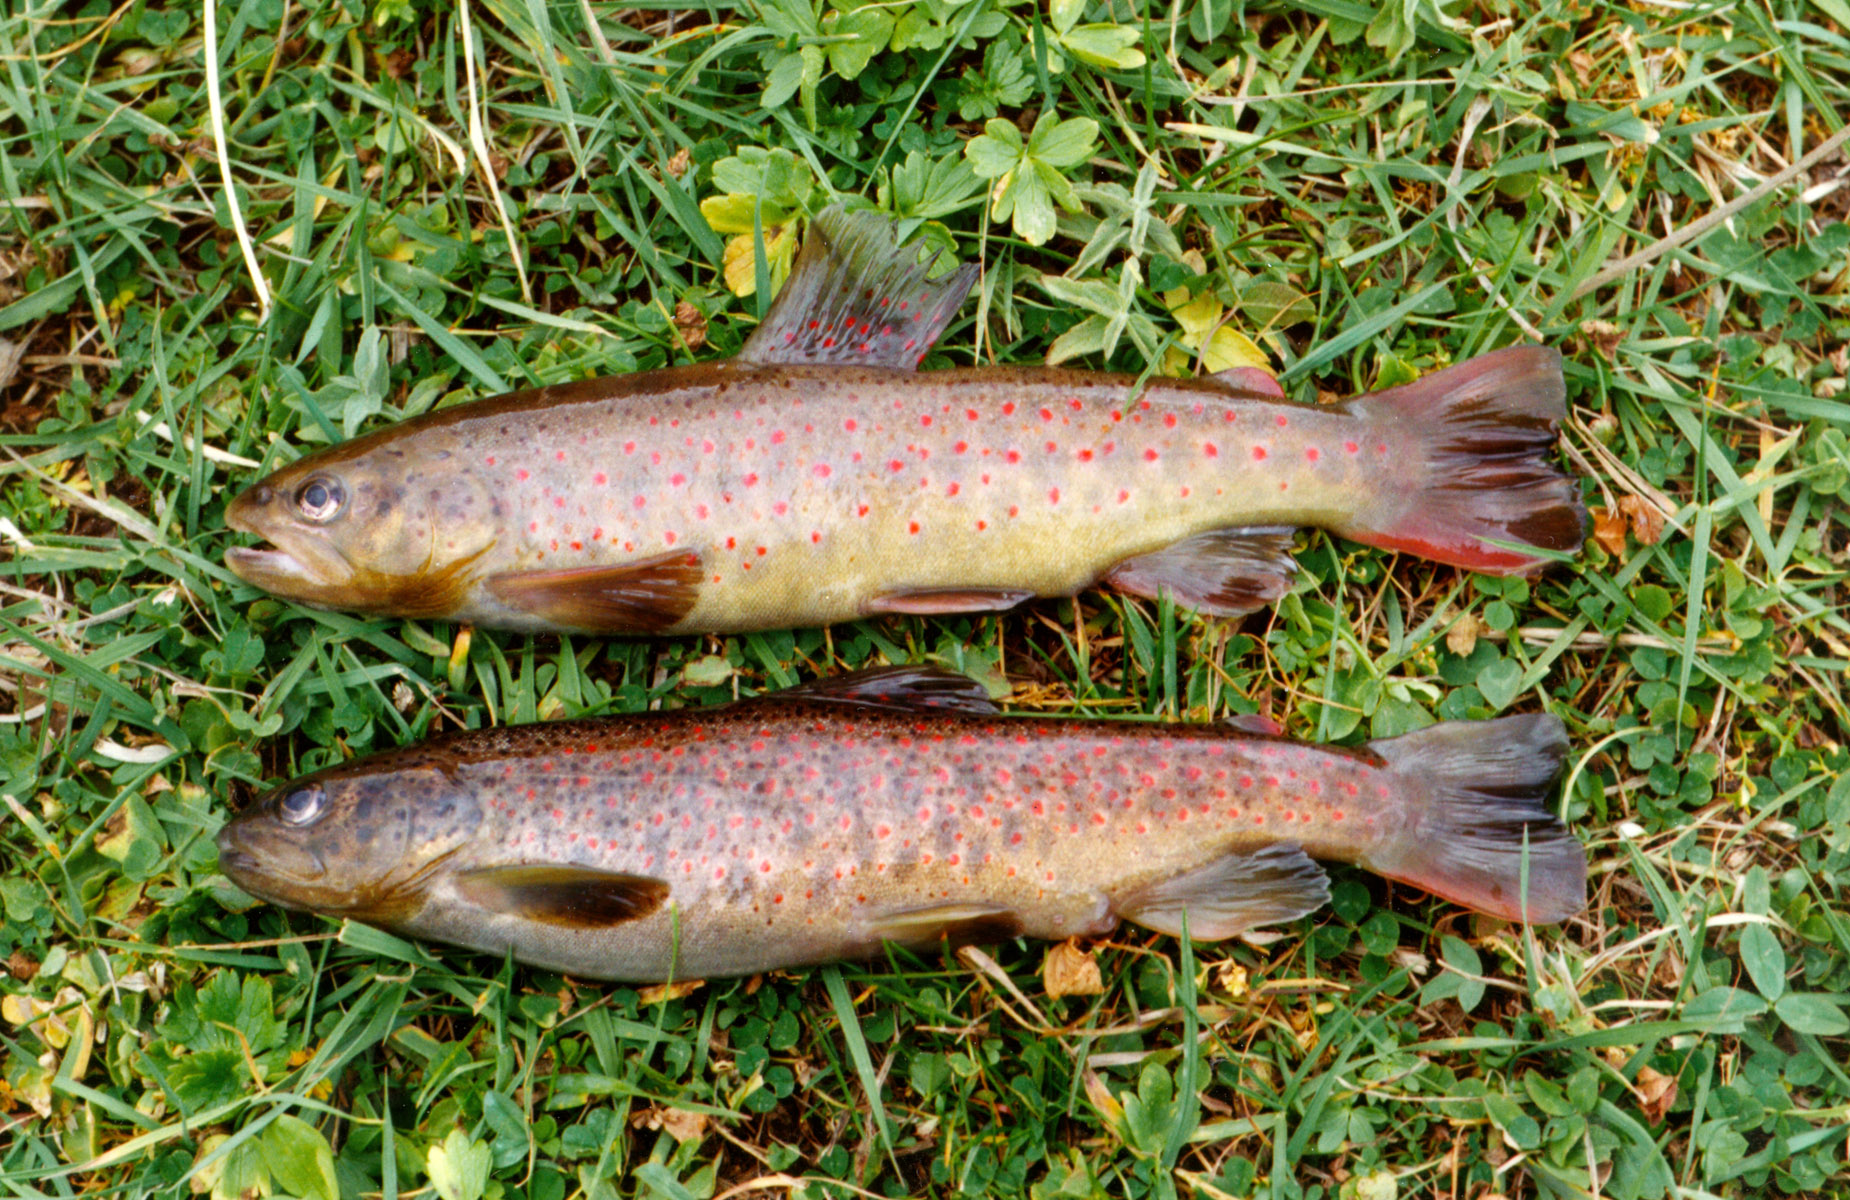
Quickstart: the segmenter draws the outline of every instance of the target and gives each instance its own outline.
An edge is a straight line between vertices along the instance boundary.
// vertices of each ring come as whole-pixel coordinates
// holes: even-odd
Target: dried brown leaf
[[[1049,998],[1070,995],[1095,995],[1103,992],[1102,976],[1094,955],[1080,948],[1074,941],[1069,940],[1051,947],[1045,957],[1043,969],[1043,986]]]
[[[1617,502],[1618,510],[1628,519],[1632,535],[1641,545],[1656,545],[1661,538],[1665,522],[1661,513],[1653,506],[1642,498],[1634,495],[1624,495]]]
[[[1635,1085],[1635,1090],[1639,1098],[1641,1109],[1653,1124],[1662,1124],[1670,1108],[1678,1097],[1675,1077],[1660,1073],[1647,1065],[1640,1068]]]
[[[1453,654],[1463,657],[1472,654],[1479,637],[1487,628],[1475,613],[1465,613],[1456,620],[1447,631],[1445,640],[1448,648]]]
[[[1593,538],[1610,554],[1616,557],[1622,555],[1625,549],[1626,521],[1619,515],[1602,508],[1591,509],[1593,520]]]

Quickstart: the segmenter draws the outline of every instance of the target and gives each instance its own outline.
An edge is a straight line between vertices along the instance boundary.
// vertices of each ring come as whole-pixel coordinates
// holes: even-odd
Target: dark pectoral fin
[[[512,572],[489,577],[486,587],[502,603],[564,629],[606,633],[659,633],[671,628],[687,615],[697,599],[702,573],[700,556],[685,552],[675,552],[616,565],[548,571]]]
[[[919,589],[894,592],[873,599],[864,606],[867,615],[886,614],[943,615],[967,612],[1002,611],[1012,608],[1035,595],[1033,591],[1002,589]]]
[[[1280,843],[1250,852],[1229,854],[1200,868],[1149,885],[1113,901],[1112,910],[1122,918],[1162,933],[1181,935],[1184,914],[1191,939],[1222,940],[1258,926],[1288,922],[1318,909],[1329,899],[1328,877],[1296,844]]]
[[[1119,591],[1156,600],[1166,590],[1178,604],[1217,615],[1238,616],[1266,606],[1288,591],[1298,566],[1290,554],[1294,531],[1291,527],[1241,527],[1201,533],[1156,551],[1120,562],[1109,571],[1104,580]]]
[[[659,879],[567,865],[514,865],[471,870],[461,874],[456,881],[457,892],[474,903],[493,912],[515,914],[547,924],[586,929],[609,927],[648,916],[661,907],[670,892],[667,884]]]
[[[797,698],[892,709],[949,711],[991,716],[1001,712],[982,685],[969,677],[933,666],[909,665],[861,671],[814,681],[777,693],[778,701]]]
[[[457,892],[491,912],[514,913],[545,924],[563,924],[572,928],[601,928],[649,917],[668,897],[668,884],[645,875],[628,875],[586,867],[526,863],[505,867],[483,867],[457,875]]]
[[[737,357],[753,363],[804,363],[879,366],[913,371],[961,305],[977,275],[976,265],[964,265],[936,279],[927,279],[920,246],[896,247],[893,222],[875,212],[849,213],[833,206],[814,219],[788,280],[759,327]]]
[[[869,921],[869,932],[879,940],[913,948],[921,948],[945,941],[958,945],[1004,941],[1019,936],[1025,927],[1018,914],[1004,907],[979,903],[952,903],[883,913]]]

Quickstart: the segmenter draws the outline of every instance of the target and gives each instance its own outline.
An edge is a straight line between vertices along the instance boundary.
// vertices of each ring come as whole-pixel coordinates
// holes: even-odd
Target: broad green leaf
[[[760,100],[761,106],[765,108],[779,107],[788,101],[804,81],[805,65],[803,57],[799,54],[786,54],[777,60],[765,79],[765,87]]]
[[[1045,114],[1037,122],[1027,143],[1027,155],[1053,167],[1064,168],[1075,166],[1085,161],[1095,146],[1099,126],[1095,121],[1083,117],[1057,121],[1053,114]],[[990,122],[985,131],[991,131],[996,122]]]
[[[1063,35],[1083,16],[1086,0],[1049,0],[1049,17],[1056,34]]]
[[[1060,36],[1060,43],[1078,59],[1094,67],[1127,70],[1143,66],[1147,58],[1142,50],[1134,48],[1141,37],[1140,31],[1134,28],[1112,24],[1096,23],[1076,27]]]
[[[1815,993],[1788,992],[1773,1005],[1776,1015],[1794,1032],[1821,1037],[1837,1037],[1850,1032],[1850,1019],[1841,1003],[1828,996]]]
[[[291,1115],[278,1116],[262,1136],[263,1157],[276,1185],[282,1190],[302,1200],[340,1200],[332,1150],[325,1136],[313,1126]]]
[[[488,1179],[492,1156],[487,1144],[470,1139],[461,1129],[452,1129],[443,1144],[431,1146],[428,1152],[426,1169],[432,1185],[442,1200],[482,1200]]]
[[[1775,933],[1767,925],[1753,924],[1743,930],[1740,941],[1741,960],[1757,991],[1769,1001],[1778,1002],[1785,990],[1786,959]]]
[[[862,8],[848,13],[830,12],[821,25],[826,35],[852,37],[851,41],[831,43],[826,49],[829,66],[843,78],[854,79],[864,70],[874,55],[886,45],[894,28],[895,18],[878,8]]]

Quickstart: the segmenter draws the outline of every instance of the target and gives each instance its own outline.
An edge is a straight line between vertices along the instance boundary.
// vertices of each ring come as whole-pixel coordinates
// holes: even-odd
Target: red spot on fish
[[[987,522],[983,520],[978,520],[976,523],[976,529],[980,532],[986,530],[987,526]]]
[[[922,414],[920,417],[920,423],[922,426],[929,427],[932,423],[932,417],[928,414]]]
[[[524,482],[530,478],[529,472],[524,467],[516,470],[517,479]]]
[[[497,461],[496,456],[491,455],[486,457],[485,462],[486,466],[491,467],[495,466]]]
[[[737,544],[736,537],[731,537],[729,536],[726,541],[726,549],[735,549]]]
[[[785,515],[788,509],[787,502],[779,501],[773,507],[774,513],[779,516]]]
[[[844,429],[848,432],[854,432],[857,428],[857,422],[854,418],[849,418],[844,421]]]
[[[1252,455],[1255,461],[1263,461],[1267,456],[1267,452],[1264,446],[1254,446],[1252,450]]]
[[[1305,456],[1308,461],[1314,463],[1318,461],[1320,457],[1320,452],[1318,448],[1313,446],[1306,449]]]
[[[1379,443],[1375,448],[1377,454],[1385,455],[1389,449],[1385,443]]]
[[[818,478],[828,478],[832,473],[832,469],[827,463],[817,463],[812,469],[812,473]]]
[[[623,452],[627,455],[634,454],[636,450],[636,443],[633,441],[626,441],[623,446]]]
[[[743,480],[744,485],[748,487],[755,486],[759,478],[756,473],[748,473]]]
[[[708,519],[709,515],[709,508],[703,503],[695,505],[695,514],[697,518],[703,520]]]
[[[1175,414],[1171,413],[1166,413],[1163,418],[1164,427],[1173,428],[1177,425],[1177,418]]]
[[[1223,419],[1225,423],[1235,423],[1237,419],[1237,414],[1231,410],[1226,410],[1223,414]]]
[[[632,501],[633,507],[639,510],[646,506],[646,497],[641,494],[637,494]]]
[[[1289,418],[1283,414],[1279,414],[1275,416],[1275,422],[1279,428],[1286,428],[1289,423]]]
[[[1008,510],[1009,517],[1013,518],[1019,516],[1019,506],[1011,505]]]
[[[564,496],[554,498],[555,507],[561,509],[565,508],[566,502]]]
[[[576,551],[580,551],[584,548],[582,542],[578,541],[572,541],[570,544],[572,549]]]
[[[1090,448],[1082,449],[1078,452],[1078,458],[1082,461],[1092,461],[1094,454]]]
[[[665,544],[672,546],[675,543],[677,535],[674,531],[665,531],[664,536]]]
[[[1001,410],[1003,415],[1007,416],[1013,414],[1017,408],[1013,401],[1003,403]]]
[[[1042,420],[1049,422],[1053,419],[1053,412],[1048,408],[1043,407],[1039,410],[1039,414]]]
[[[1156,462],[1159,458],[1159,452],[1152,447],[1151,449],[1146,449],[1143,456],[1146,461],[1151,462]]]
[[[1214,458],[1218,456],[1218,449],[1216,445],[1210,441],[1204,444],[1204,456],[1210,458]]]
[[[917,521],[913,521],[908,524],[909,533],[916,535],[920,532],[920,526]]]
[[[767,547],[761,545],[757,547],[755,551],[756,555],[761,557],[767,555]]]
[[[1060,499],[1060,491],[1056,486],[1049,491],[1049,500],[1050,504],[1058,504]]]
[[[866,517],[870,511],[869,506],[865,504],[858,505],[857,515],[861,517]]]
[[[905,465],[902,460],[894,459],[889,461],[888,466],[890,471],[897,473],[903,470]]]
[[[1045,443],[1045,451],[1050,454],[1057,452],[1057,443],[1051,440]]]
[[[832,336],[824,338],[821,345],[825,348],[831,348],[835,345],[836,339]]]
[[[1005,455],[1006,461],[1012,464],[1020,462],[1020,455],[1018,451],[1011,449]]]
[[[686,482],[686,475],[677,472],[671,475],[670,480],[672,486],[683,486]]]
[[[819,544],[822,539],[822,534],[818,531],[812,531],[811,538],[813,544]]]
[[[1103,813],[1094,810],[1091,816],[1091,820],[1093,824],[1102,826],[1106,824],[1107,820]]]
[[[960,484],[956,482],[952,482],[947,487],[946,492],[947,496],[956,496],[960,490]]]
[[[1120,490],[1117,499],[1120,504],[1127,502],[1130,497],[1130,493],[1126,490]]]

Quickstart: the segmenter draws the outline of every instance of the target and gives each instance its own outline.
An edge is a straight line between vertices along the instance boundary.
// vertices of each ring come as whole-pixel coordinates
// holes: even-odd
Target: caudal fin
[[[1580,843],[1546,806],[1568,744],[1561,721],[1551,715],[1517,715],[1490,721],[1445,723],[1369,745],[1402,779],[1416,817],[1394,842],[1364,857],[1362,865],[1382,875],[1416,885],[1452,901],[1498,917],[1541,923],[1558,922],[1580,911],[1586,904],[1586,857]]]
[[[1365,513],[1358,527],[1342,531],[1355,540],[1490,574],[1519,574],[1537,571],[1550,560],[1537,552],[1574,553],[1582,545],[1588,520],[1575,482],[1547,459],[1566,411],[1560,353],[1549,347],[1524,345],[1485,354],[1405,385],[1352,400],[1351,410],[1377,424],[1386,443],[1402,445],[1413,458],[1404,497],[1389,497],[1372,523]]]

